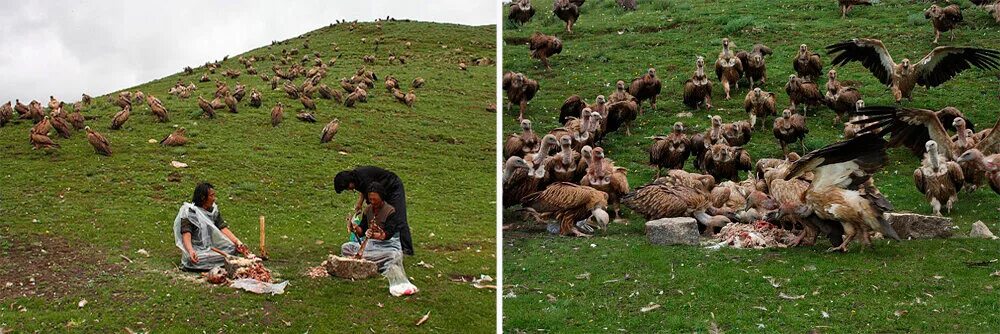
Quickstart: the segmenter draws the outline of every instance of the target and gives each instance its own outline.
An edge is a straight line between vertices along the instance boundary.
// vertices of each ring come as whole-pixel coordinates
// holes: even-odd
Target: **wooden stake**
[[[266,250],[265,235],[265,216],[261,215],[259,218],[260,239],[259,248],[260,248],[259,252],[259,256],[263,259],[267,259],[268,257]]]

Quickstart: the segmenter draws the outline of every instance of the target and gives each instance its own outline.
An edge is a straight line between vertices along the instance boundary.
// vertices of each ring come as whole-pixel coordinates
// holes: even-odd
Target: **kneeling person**
[[[247,255],[247,247],[229,230],[228,225],[222,218],[220,211],[215,203],[216,193],[211,184],[202,182],[195,187],[192,203],[184,203],[176,216],[173,227],[176,246],[182,250],[181,264],[184,269],[199,271],[208,270],[226,264],[223,256],[213,251],[212,248],[217,248],[230,255],[240,254]]]
[[[403,255],[400,240],[400,227],[402,223],[395,208],[382,200],[382,190],[380,186],[373,186],[367,194],[369,204],[363,211],[360,224],[355,224],[349,220],[348,225],[348,230],[360,239],[362,235],[366,238],[364,249],[360,243],[353,241],[342,244],[342,256],[349,257],[357,257],[360,251],[363,258],[376,263],[380,272],[390,280],[390,293],[396,296],[415,294],[419,290],[409,282],[403,270]]]

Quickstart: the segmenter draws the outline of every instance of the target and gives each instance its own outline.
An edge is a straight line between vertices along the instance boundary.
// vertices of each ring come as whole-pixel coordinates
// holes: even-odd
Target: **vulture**
[[[183,128],[179,128],[167,136],[159,142],[163,146],[182,146],[188,143],[188,140],[185,135],[187,129]]]
[[[5,126],[9,121],[13,119],[13,115],[14,111],[9,100],[8,102],[0,107],[0,127]]]
[[[768,116],[776,116],[776,98],[774,93],[763,91],[760,87],[756,87],[746,95],[744,102],[744,109],[748,114],[751,129],[756,129],[757,119],[761,117],[762,130],[764,127]]]
[[[938,147],[935,141],[931,140],[926,142],[926,153],[921,166],[916,169],[913,174],[915,184],[918,190],[925,195],[933,210],[934,215],[941,216],[942,202],[946,210],[950,213],[959,192],[964,184],[965,180],[962,169],[957,162],[946,160],[938,151]]]
[[[592,148],[591,159],[588,163],[586,174],[579,182],[582,185],[591,187],[607,194],[607,203],[611,205],[615,214],[615,219],[621,219],[620,208],[620,199],[629,192],[629,187],[627,177],[627,171],[623,168],[614,166],[613,161],[606,159],[602,147]]]
[[[581,118],[583,110],[589,109],[606,117],[607,114],[605,97],[602,95],[598,95],[594,104],[589,105],[578,95],[572,95],[564,101],[560,109],[560,113],[559,120],[560,124],[565,124],[568,119],[572,117]]]
[[[58,100],[53,97],[55,96],[50,96],[50,100],[48,103],[48,107],[50,111],[56,110],[56,109],[60,107],[61,102]]]
[[[399,85],[398,80],[391,75],[390,75],[385,78],[384,87],[385,85],[387,91],[391,92],[394,89],[400,89]]]
[[[508,20],[518,25],[522,25],[530,21],[535,13],[535,11],[531,4],[530,0],[518,0],[513,2],[510,6],[510,11],[508,15]]]
[[[646,220],[652,220],[664,218],[685,217],[692,217],[701,225],[705,227],[706,234],[714,234],[714,228],[720,228],[730,223],[730,219],[722,215],[710,216],[707,212],[712,206],[712,199],[709,191],[694,188],[678,184],[660,184],[654,183],[639,187],[625,195],[622,199],[623,204],[634,211],[644,216]]]
[[[617,0],[617,5],[622,8],[626,10],[637,10],[638,6],[637,5],[637,1],[635,0]]]
[[[314,101],[312,99],[305,95],[300,95],[299,99],[305,109],[312,110],[316,111],[316,105]]]
[[[149,106],[150,106],[151,111],[154,115],[157,118],[158,122],[168,122],[169,119],[167,110],[157,98],[156,102],[150,102]],[[150,97],[153,99],[156,99],[150,95]]]
[[[748,121],[738,121],[731,123],[722,124],[722,135],[726,140],[728,145],[735,146],[743,146],[750,142],[752,134],[752,127]]]
[[[670,169],[683,169],[683,166],[691,152],[690,148],[692,144],[689,138],[684,132],[684,125],[680,122],[674,122],[671,133],[665,136],[656,136],[652,137],[653,143],[648,150],[650,165],[656,167],[656,178],[659,178],[661,169],[665,168]]]
[[[53,148],[58,148],[61,146],[54,142],[46,133],[42,133],[33,131],[29,131],[29,139],[34,149],[38,149],[42,148],[46,149]]]
[[[806,44],[801,44],[797,54],[793,61],[793,68],[798,76],[810,82],[814,82],[821,76],[823,64],[819,54],[810,51]]]
[[[51,121],[52,126],[57,132],[60,137],[65,138],[70,138],[71,134],[70,124],[68,124],[66,119],[62,117],[51,117],[50,121]]]
[[[726,180],[739,181],[739,171],[750,171],[752,167],[752,161],[748,152],[741,147],[719,143],[706,148],[703,161],[706,172],[717,180]]]
[[[564,135],[559,138],[560,151],[554,155],[546,159],[545,167],[547,174],[551,177],[551,181],[556,182],[573,182],[579,179],[574,179],[578,168],[577,163],[580,158],[580,152],[573,150],[573,139],[568,135]]]
[[[416,96],[413,89],[411,88],[407,94],[406,94],[403,102],[409,107],[413,108],[412,107],[415,102],[416,98]]]
[[[885,236],[899,241],[899,237],[891,225],[884,219],[884,213],[892,210],[892,206],[885,197],[871,188],[870,177],[887,163],[886,142],[877,134],[864,134],[853,139],[832,144],[820,149],[808,153],[791,165],[783,180],[791,180],[811,171],[815,176],[803,197],[806,213],[815,215],[824,220],[839,221],[843,226],[845,237],[841,245],[830,249],[846,252],[851,241],[859,234],[861,243],[865,245],[871,245],[869,232],[874,231],[880,232]]]
[[[559,138],[565,134],[570,135],[573,140],[574,150],[579,150],[583,146],[594,142],[595,132],[599,129],[601,122],[601,117],[598,113],[585,109],[582,113],[582,118],[570,118],[563,127],[557,128],[549,132]]]
[[[40,102],[34,100],[29,103],[28,108],[28,113],[21,118],[30,118],[33,122],[37,124],[37,123],[41,122],[45,115]]]
[[[572,1],[568,0],[556,0],[553,5],[553,13],[560,19],[565,22],[566,31],[572,34],[572,26],[577,20],[580,14],[580,9],[578,5]]]
[[[84,104],[89,106],[91,104],[92,98],[92,97],[86,94],[82,94],[81,98],[81,102],[85,103]]]
[[[730,87],[739,88],[738,81],[742,78],[744,70],[742,62],[732,49],[728,38],[722,38],[723,48],[718,57],[715,66],[715,71],[718,79],[722,85],[725,93],[725,99],[728,100],[731,98],[730,93]]]
[[[519,104],[520,111],[518,120],[524,120],[524,113],[527,108],[527,104],[536,94],[539,88],[538,82],[528,78],[522,73],[508,72],[503,75],[502,88],[507,92],[508,106],[513,103]]]
[[[215,108],[206,100],[203,97],[199,96],[198,99],[198,105],[201,110],[210,118],[214,118],[215,116]]]
[[[518,156],[522,157],[529,153],[533,153],[538,151],[540,143],[540,139],[534,132],[532,128],[532,122],[527,119],[523,119],[520,123],[522,131],[520,134],[510,134],[507,139],[504,145],[503,151],[505,159],[514,156]]]
[[[122,125],[129,119],[131,108],[128,104],[122,110],[115,114],[112,120],[111,129],[116,130],[121,129]]]
[[[698,56],[696,60],[696,69],[691,78],[684,83],[683,92],[683,103],[690,108],[697,109],[701,106],[705,107],[706,111],[712,108],[711,100],[712,94],[712,84],[704,70],[705,61],[702,56]]]
[[[87,132],[87,137],[88,141],[93,147],[96,153],[107,156],[111,156],[112,152],[109,142],[105,136],[95,131],[88,126],[84,128]]]
[[[315,117],[313,112],[301,112],[296,114],[296,118],[300,120],[305,122],[314,123],[317,121]]]
[[[932,4],[924,13],[925,18],[930,20],[935,32],[935,37],[932,43],[937,44],[942,32],[953,31],[950,37],[951,41],[955,39],[954,29],[963,19],[961,9],[957,4],[953,4],[946,7],[941,7],[936,4]]]
[[[235,89],[233,93],[234,98],[238,101],[236,102],[241,102],[246,93],[245,89],[245,85],[239,84],[237,84]]]
[[[849,122],[845,124],[843,136],[845,140],[853,138],[858,135],[861,129],[860,123],[868,116],[858,115],[857,111],[865,107],[864,100],[857,100],[855,108],[855,114],[850,117]]]
[[[227,107],[229,112],[234,113],[238,113],[237,106],[237,101],[233,95],[228,93],[227,94],[224,99],[225,106]]]
[[[742,62],[744,70],[744,75],[748,80],[750,88],[754,88],[755,83],[759,81],[761,85],[765,84],[767,79],[765,58],[764,57],[772,54],[772,50],[763,44],[755,44],[750,52],[738,52],[737,56]]]
[[[330,87],[325,84],[320,84],[318,87],[318,91],[321,98],[326,99],[332,99],[338,103],[343,103],[343,94],[338,90],[331,89]]]
[[[339,119],[335,118],[325,125],[321,132],[320,143],[327,143],[333,140],[334,137],[337,133],[339,129]]]
[[[816,83],[811,81],[807,81],[800,77],[794,74],[791,74],[785,88],[786,92],[789,96],[791,104],[791,109],[795,110],[798,103],[799,104],[803,105],[804,114],[806,114],[808,110],[808,106],[818,106],[825,101],[823,94],[820,92]]]
[[[520,204],[523,198],[539,190],[540,183],[546,178],[544,165],[534,169],[524,158],[516,156],[511,156],[505,162],[502,176],[503,194],[503,207],[506,208],[512,207]]]
[[[392,88],[391,93],[396,100],[401,103],[405,103],[405,96],[407,95],[397,88]]]
[[[858,110],[858,103],[861,99],[861,95],[860,91],[853,87],[847,86],[842,86],[836,78],[837,74],[835,70],[831,69],[828,73],[827,91],[825,97],[825,101],[828,107],[834,111],[836,115],[834,123],[839,125],[845,115],[851,116]]]
[[[726,138],[724,136],[722,126],[723,125],[721,117],[717,115],[711,117],[711,126],[703,133],[697,133],[691,136],[692,147],[691,145],[692,154],[695,158],[694,163],[696,168],[702,171],[705,170],[704,165],[705,153],[708,148],[716,144],[727,144]]]
[[[866,5],[870,6],[874,3],[878,3],[878,0],[838,0],[839,6],[842,13],[842,18],[846,18],[847,14],[853,9],[853,6]]]
[[[656,76],[656,72],[655,68],[649,68],[645,74],[633,80],[629,87],[629,92],[637,101],[640,114],[642,113],[641,106],[642,102],[646,100],[650,101],[652,111],[656,109],[656,96],[660,94],[661,90],[661,82]]]
[[[962,154],[957,160],[958,164],[962,167],[963,174],[965,178],[965,187],[971,191],[975,190],[985,182],[989,183],[994,192],[1000,194],[1000,152],[987,156],[977,149],[973,148]]]
[[[631,136],[630,128],[632,122],[636,119],[639,112],[638,102],[632,100],[610,103],[607,108],[607,131],[610,132],[615,131],[623,125],[625,128],[626,136]]]
[[[781,117],[775,119],[773,126],[773,134],[778,140],[784,154],[788,155],[787,145],[799,141],[804,152],[805,150],[804,138],[809,131],[806,125],[806,121],[804,116],[798,114],[794,114],[790,109],[784,109]]]
[[[51,131],[52,126],[51,125],[51,116],[43,116],[42,120],[33,126],[30,130],[32,133],[47,134]]]
[[[536,152],[524,154],[524,158],[533,168],[537,169],[544,164],[546,158],[549,157],[553,150],[558,149],[559,145],[557,138],[554,134],[546,134],[542,139],[539,148]]]
[[[284,115],[283,105],[280,102],[272,108],[271,113],[271,123],[272,127],[276,127],[282,122]]]
[[[421,87],[425,84],[425,80],[422,78],[420,77],[418,77],[414,79],[411,84],[412,88],[417,89]]]
[[[890,134],[889,147],[896,147],[904,144],[918,157],[924,155],[926,148],[924,144],[928,139],[937,142],[939,152],[949,160],[953,160],[962,153],[952,140],[952,136],[948,134],[946,126],[954,126],[954,119],[962,118],[964,123],[968,122],[956,108],[948,107],[936,112],[931,110],[912,108],[875,106],[861,109],[857,113],[867,118],[855,122],[863,127],[860,132],[875,132],[879,135]],[[989,141],[979,140],[975,147],[987,154],[1000,153],[1000,133]]]
[[[619,79],[616,83],[616,91],[610,95],[609,103],[612,103],[624,101],[632,101],[636,99],[626,90],[625,82]]]
[[[29,109],[28,106],[20,102],[18,98],[15,101],[15,105],[14,109],[17,114],[23,118],[25,118],[23,116],[29,113]]]
[[[702,191],[709,192],[716,186],[715,178],[710,175],[688,172],[681,169],[674,169],[667,171],[666,176],[656,178],[653,183],[656,184],[663,184],[668,185],[677,184],[696,189]]]
[[[253,88],[250,94],[250,98],[249,105],[254,108],[259,108],[262,104],[261,96],[260,92]]]
[[[558,54],[562,51],[562,41],[556,37],[547,35],[537,32],[535,32],[529,39],[529,49],[531,52],[531,57],[540,60],[547,70],[551,70],[551,67],[548,61],[548,57]]]
[[[543,190],[525,196],[522,200],[522,206],[537,219],[552,219],[559,222],[559,234],[564,235],[587,236],[577,228],[592,225],[602,229],[606,228],[609,221],[609,216],[606,210],[608,203],[608,195],[596,189],[586,186],[565,182],[558,182],[550,185]]]
[[[770,196],[778,203],[778,209],[767,214],[765,220],[782,223],[787,226],[802,225],[802,231],[789,245],[794,246],[813,246],[819,231],[823,230],[831,236],[831,244],[836,247],[841,243],[842,229],[837,222],[824,221],[809,212],[809,207],[805,204],[803,199],[810,186],[810,182],[797,178],[785,181],[782,177],[771,179],[768,187]],[[837,230],[833,234],[831,230]]]
[[[956,133],[951,139],[955,146],[957,152],[964,152],[975,147],[976,141],[972,130],[967,128],[966,122],[964,118],[955,118],[952,123]]]
[[[974,66],[986,70],[1000,69],[1000,51],[980,48],[941,46],[934,49],[915,64],[911,64],[909,59],[904,58],[900,64],[896,64],[882,42],[876,39],[861,39],[857,38],[826,46],[828,53],[835,54],[832,64],[836,66],[846,64],[852,61],[858,61],[874,75],[882,84],[889,86],[897,103],[906,98],[912,101],[912,90],[917,84],[929,88],[939,86],[965,70]]]

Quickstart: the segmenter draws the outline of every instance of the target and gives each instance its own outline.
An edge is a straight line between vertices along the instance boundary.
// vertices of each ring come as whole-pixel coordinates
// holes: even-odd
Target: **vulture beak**
[[[592,215],[587,221],[588,225],[596,227],[602,230],[606,230],[610,220],[609,215],[603,208],[597,208],[592,211]]]

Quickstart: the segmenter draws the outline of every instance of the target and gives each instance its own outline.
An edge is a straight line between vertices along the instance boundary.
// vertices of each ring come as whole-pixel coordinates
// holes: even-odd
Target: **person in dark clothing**
[[[361,212],[363,203],[369,202],[367,196],[374,185],[378,184],[384,192],[384,201],[395,209],[399,222],[398,232],[404,255],[414,255],[411,233],[407,219],[405,194],[403,182],[395,173],[378,167],[370,166],[361,166],[351,170],[340,171],[334,178],[335,190],[338,194],[345,190],[354,190],[360,193],[355,208],[355,212]]]
[[[342,245],[341,256],[362,258],[377,263],[379,272],[389,280],[390,285],[389,290],[393,296],[411,295],[419,291],[408,279],[403,268],[403,254],[401,248],[399,229],[401,222],[399,214],[392,205],[382,200],[384,193],[380,184],[374,182],[369,189],[367,196],[369,205],[365,207],[360,223],[348,222],[347,229],[362,241],[350,241]]]

